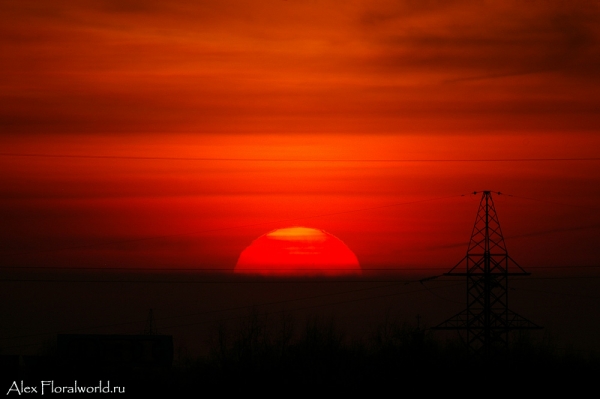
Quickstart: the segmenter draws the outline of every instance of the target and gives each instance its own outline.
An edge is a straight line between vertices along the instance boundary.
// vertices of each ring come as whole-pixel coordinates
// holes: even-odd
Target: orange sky
[[[599,161],[433,162],[429,160],[461,160],[599,157],[600,10],[595,2],[503,2],[321,1],[176,1],[70,1],[4,1],[0,7],[0,149],[1,248],[11,265],[197,267],[232,270],[239,253],[257,237],[275,228],[298,225],[323,229],[345,241],[365,268],[393,268],[399,265],[452,266],[464,254],[479,198],[463,197],[391,207],[387,205],[458,195],[485,188],[548,202],[500,196],[497,207],[512,256],[525,266],[592,264],[599,256],[600,165]],[[420,160],[426,162],[370,162],[378,160]]]
[[[95,1],[68,2],[7,1],[1,6],[0,65],[2,76],[0,125],[7,132],[49,133],[214,132],[276,132],[347,132],[372,133],[496,131],[594,131],[598,128],[599,10],[595,1],[535,2],[502,1],[474,3],[470,1],[427,2],[397,1],[179,1],[174,4],[157,1]]]

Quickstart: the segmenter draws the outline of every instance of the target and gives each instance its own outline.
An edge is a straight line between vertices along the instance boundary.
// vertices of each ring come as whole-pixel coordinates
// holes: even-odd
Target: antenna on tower
[[[508,255],[492,196],[492,191],[483,191],[466,256],[445,275],[467,277],[467,308],[433,328],[439,330],[453,330],[466,331],[466,344],[472,353],[485,357],[498,353],[505,352],[508,348],[509,330],[540,329],[541,327],[508,309],[508,276],[526,276],[530,275]]]
[[[156,335],[156,330],[154,325],[153,310],[154,309],[149,309],[149,311],[145,327],[143,333],[143,334],[148,335]]]

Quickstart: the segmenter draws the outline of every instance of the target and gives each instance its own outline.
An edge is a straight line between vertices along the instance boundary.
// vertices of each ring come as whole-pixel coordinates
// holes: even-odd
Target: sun
[[[259,237],[241,253],[234,270],[235,273],[275,276],[316,276],[357,275],[362,273],[357,257],[340,239],[322,230],[304,227],[289,227],[274,230]]]

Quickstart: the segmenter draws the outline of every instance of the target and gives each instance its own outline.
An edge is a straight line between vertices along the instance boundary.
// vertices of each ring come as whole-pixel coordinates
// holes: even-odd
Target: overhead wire
[[[500,194],[505,195],[510,197],[528,200],[552,204],[557,205],[568,206],[582,208],[592,209],[596,210],[600,210],[600,207],[595,207],[586,205],[574,204],[548,200],[537,198],[523,196],[511,194],[503,193]]]
[[[232,270],[228,269],[213,267],[191,267],[187,268],[179,267],[175,268],[165,267],[105,267],[98,266],[94,267],[60,266],[2,266],[0,269],[8,270],[11,269],[18,271],[23,270],[29,270],[52,271],[58,270],[77,271],[94,271],[111,272],[115,271],[132,272],[154,272],[158,273],[167,272],[178,273],[207,272],[211,272],[218,276],[232,272]],[[369,273],[374,272],[383,273],[374,276],[390,276],[387,272],[444,271],[449,269],[452,265],[438,267],[440,266],[431,266],[414,267],[412,266],[402,267],[370,268],[362,268],[364,274],[356,277],[365,278],[374,277]],[[543,270],[564,269],[591,269],[600,268],[600,265],[583,265],[571,264],[559,266],[558,265],[546,266],[527,266],[527,269]],[[344,269],[327,269],[319,268],[314,271],[328,271],[332,270],[339,271],[344,271]],[[329,278],[331,277],[315,275],[314,277],[324,277]],[[348,269],[349,273],[355,271],[355,269]]]
[[[233,311],[278,305],[295,302],[348,294],[376,289],[388,288],[406,284],[395,283],[397,284],[391,284],[339,292],[323,294],[306,297],[255,304],[208,311],[197,313],[189,313],[180,315],[157,318],[156,321],[162,321],[183,318],[188,318],[208,315],[216,313],[224,313]],[[431,292],[431,289],[418,289],[420,290],[406,291],[397,293],[373,296],[361,298],[355,298],[348,300],[308,306],[284,310],[288,312],[293,312],[321,307],[330,306],[392,296],[427,291]],[[137,324],[143,324],[142,320],[127,322],[115,323],[79,328],[73,328],[61,331],[61,333],[86,331]],[[0,338],[4,340],[31,338],[59,334],[54,330],[45,332],[7,337]],[[186,327],[191,325],[204,324],[210,322],[214,322],[214,320],[202,320],[204,321],[168,326],[164,329]],[[217,320],[216,322],[242,318],[246,316],[236,316],[228,318]],[[445,288],[455,286],[460,284],[449,284],[438,288]],[[10,346],[4,348],[12,348],[31,345],[18,345],[16,346]],[[415,280],[411,282],[419,282],[419,280]]]
[[[3,254],[3,256],[18,256],[34,254],[58,252],[101,247],[127,243],[187,236],[223,231],[268,225],[285,223],[295,221],[346,214],[393,207],[441,200],[464,196],[467,194],[456,194],[458,195],[445,196],[405,202],[389,204],[378,206],[355,209],[298,217],[275,220],[249,224],[232,226],[181,233],[166,235],[143,237],[125,240],[121,240],[77,246],[48,249],[10,253]]]
[[[402,283],[409,283],[413,280],[399,279],[392,277],[381,276],[379,279],[313,279],[304,277],[300,279],[282,279],[260,280],[253,279],[232,281],[230,280],[192,280],[188,279],[182,280],[153,280],[131,279],[127,280],[107,279],[28,279],[9,278],[0,280],[0,283],[80,283],[103,284],[109,283],[134,284],[181,284],[185,285],[200,284],[225,284],[229,285],[236,284],[320,284],[347,283],[361,284],[368,283],[387,283],[391,282]],[[513,280],[525,281],[544,280],[575,280],[580,279],[585,280],[596,279],[600,279],[599,275],[577,275],[575,276],[560,276],[548,277],[532,276],[522,277],[514,276]],[[456,281],[455,278],[449,277],[447,278],[440,278],[436,281]]]
[[[202,316],[217,313],[222,313],[239,310],[256,308],[301,301],[341,295],[358,292],[385,288],[413,283],[420,283],[423,287],[422,289],[360,298],[355,298],[348,300],[308,306],[285,310],[291,312],[315,308],[336,305],[366,300],[413,293],[425,291],[432,293],[436,297],[448,300],[448,298],[441,297],[433,292],[434,289],[446,288],[465,284],[462,282],[435,287],[428,287],[423,283],[435,280],[437,276],[432,277],[379,286],[351,290],[299,298],[294,298],[287,300],[274,301],[257,304],[247,305],[196,313],[189,313],[175,316],[163,317],[157,319],[157,321],[163,321],[186,317],[186,318]],[[138,320],[129,322],[115,323],[79,328],[71,328],[63,331],[75,332],[82,331],[86,331],[137,324],[142,324],[144,320]],[[540,292],[553,295],[561,295],[578,296],[591,299],[597,299],[600,297],[569,293],[564,293],[552,291],[523,288],[513,288],[509,288],[514,291],[525,291]],[[4,340],[30,338],[57,334],[57,331],[49,331],[40,333],[5,337],[0,338]],[[163,328],[177,328],[200,324],[204,324],[213,320],[208,321],[205,320],[197,322],[166,326]],[[216,321],[224,321],[242,318],[246,316],[236,316]],[[456,281],[455,279],[437,279],[436,281],[441,282]],[[526,279],[518,279],[522,281],[541,279],[545,278],[530,278]],[[10,346],[5,348],[12,348],[32,345],[18,345],[16,346]],[[460,302],[452,300],[452,302]]]
[[[507,159],[334,159],[289,159],[243,158],[149,157],[119,156],[93,156],[89,155],[0,153],[0,156],[62,158],[145,160],[196,161],[226,162],[230,161],[243,162],[325,162],[388,163],[421,162],[578,162],[600,161],[600,158],[529,158]],[[417,280],[399,280],[392,284],[301,298],[297,298],[192,314],[173,316],[157,319],[159,321],[170,320],[185,317],[198,317],[210,314],[268,306],[326,297],[341,295],[362,291],[414,283],[420,283],[424,289],[360,298],[301,307],[290,310],[292,312],[309,309],[348,303],[423,291],[427,291],[437,297],[447,301],[458,302],[438,295],[426,283],[441,276],[433,276]],[[13,256],[83,249],[149,240],[153,240],[244,228],[358,212],[397,206],[465,196],[457,195],[357,209],[243,225],[176,234],[148,237],[91,244],[82,246],[4,254],[2,256]],[[113,280],[80,280],[32,279],[5,279],[0,282],[45,282],[68,283],[74,282],[117,283],[216,283],[220,281],[192,281]],[[205,268],[181,269],[131,268],[78,268],[56,267],[26,267],[30,269],[63,270],[75,269],[79,270],[158,270],[165,271],[218,270]],[[566,203],[503,193],[507,196],[557,205],[591,209],[600,209],[596,207]],[[527,280],[520,279],[518,281],[579,279],[600,278],[600,276],[563,276],[559,277],[528,277]],[[510,289],[537,292],[555,295],[579,296],[589,299],[599,299],[595,296],[522,288]],[[527,269],[549,269],[598,268],[600,265],[579,265],[575,266],[532,266]],[[138,321],[77,329],[74,331],[90,330],[142,323]],[[442,268],[387,268],[385,269],[366,269],[373,271],[437,270]],[[592,225],[548,231],[557,232],[596,228],[600,225]],[[324,282],[342,282],[355,281],[365,283],[384,282],[384,280],[375,281],[369,280],[339,280],[325,279]],[[204,321],[166,326],[171,329],[206,323],[209,321]],[[9,339],[25,338],[54,334],[54,332],[4,338]],[[514,236],[521,237],[539,234],[547,234],[539,232]],[[435,289],[464,284],[463,282],[434,288]],[[437,279],[437,283],[457,280]],[[26,269],[8,266],[1,269]],[[222,320],[238,319],[239,316]],[[254,283],[265,283],[269,281],[258,281]],[[296,283],[302,281],[287,280]],[[313,283],[318,281],[308,280]],[[286,280],[278,280],[279,283]]]
[[[109,155],[69,154],[29,153],[0,153],[0,156],[7,157],[29,157],[50,158],[95,159],[134,160],[164,160],[168,161],[235,162],[317,162],[351,163],[353,162],[360,163],[393,163],[416,162],[527,162],[579,162],[600,161],[600,157],[561,157],[527,158],[483,158],[479,159],[459,158],[439,158],[401,159],[346,159],[342,158],[336,159],[302,158],[263,158],[209,157],[181,157],[147,156]]]
[[[589,295],[578,293],[571,293],[552,291],[536,289],[526,288],[518,287],[520,288],[511,287],[510,290],[515,291],[526,291],[539,293],[543,293],[551,295],[560,295],[565,296],[580,297],[586,299],[600,299],[600,296]]]

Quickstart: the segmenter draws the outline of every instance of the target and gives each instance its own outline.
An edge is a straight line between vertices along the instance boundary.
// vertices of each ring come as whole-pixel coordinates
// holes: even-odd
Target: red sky
[[[598,348],[598,263],[600,249],[600,7],[596,1],[338,0],[186,0],[169,2],[152,0],[3,0],[0,4],[0,294],[2,353],[31,353],[56,332],[140,333],[149,308],[154,308],[160,332],[174,335],[177,347],[203,347],[209,323],[246,312],[249,306],[274,315],[282,305],[299,317],[302,312],[331,312],[337,319],[366,329],[391,314],[412,322],[419,313],[427,326],[435,325],[464,308],[464,281],[432,280],[407,285],[398,270],[415,270],[425,277],[446,272],[464,256],[477,211],[480,190],[501,191],[494,199],[510,255],[533,276],[510,282],[511,309],[546,327],[549,334],[581,347]],[[231,274],[241,252],[262,234],[292,225],[321,229],[342,240],[355,254],[366,273],[347,281],[242,281]],[[217,270],[221,275],[161,273],[111,273],[122,268]],[[60,272],[56,268],[101,268],[101,272]]]
[[[0,245],[6,265],[27,266],[212,268],[232,271],[239,253],[257,237],[276,228],[298,225],[326,230],[346,242],[365,268],[450,267],[464,255],[479,197],[458,195],[488,189],[514,195],[495,198],[510,254],[526,267],[597,264],[600,218],[600,106],[600,8],[592,1],[473,2],[469,1],[175,1],[69,1],[4,1],[0,7],[0,153]],[[530,161],[540,159],[597,159]]]

